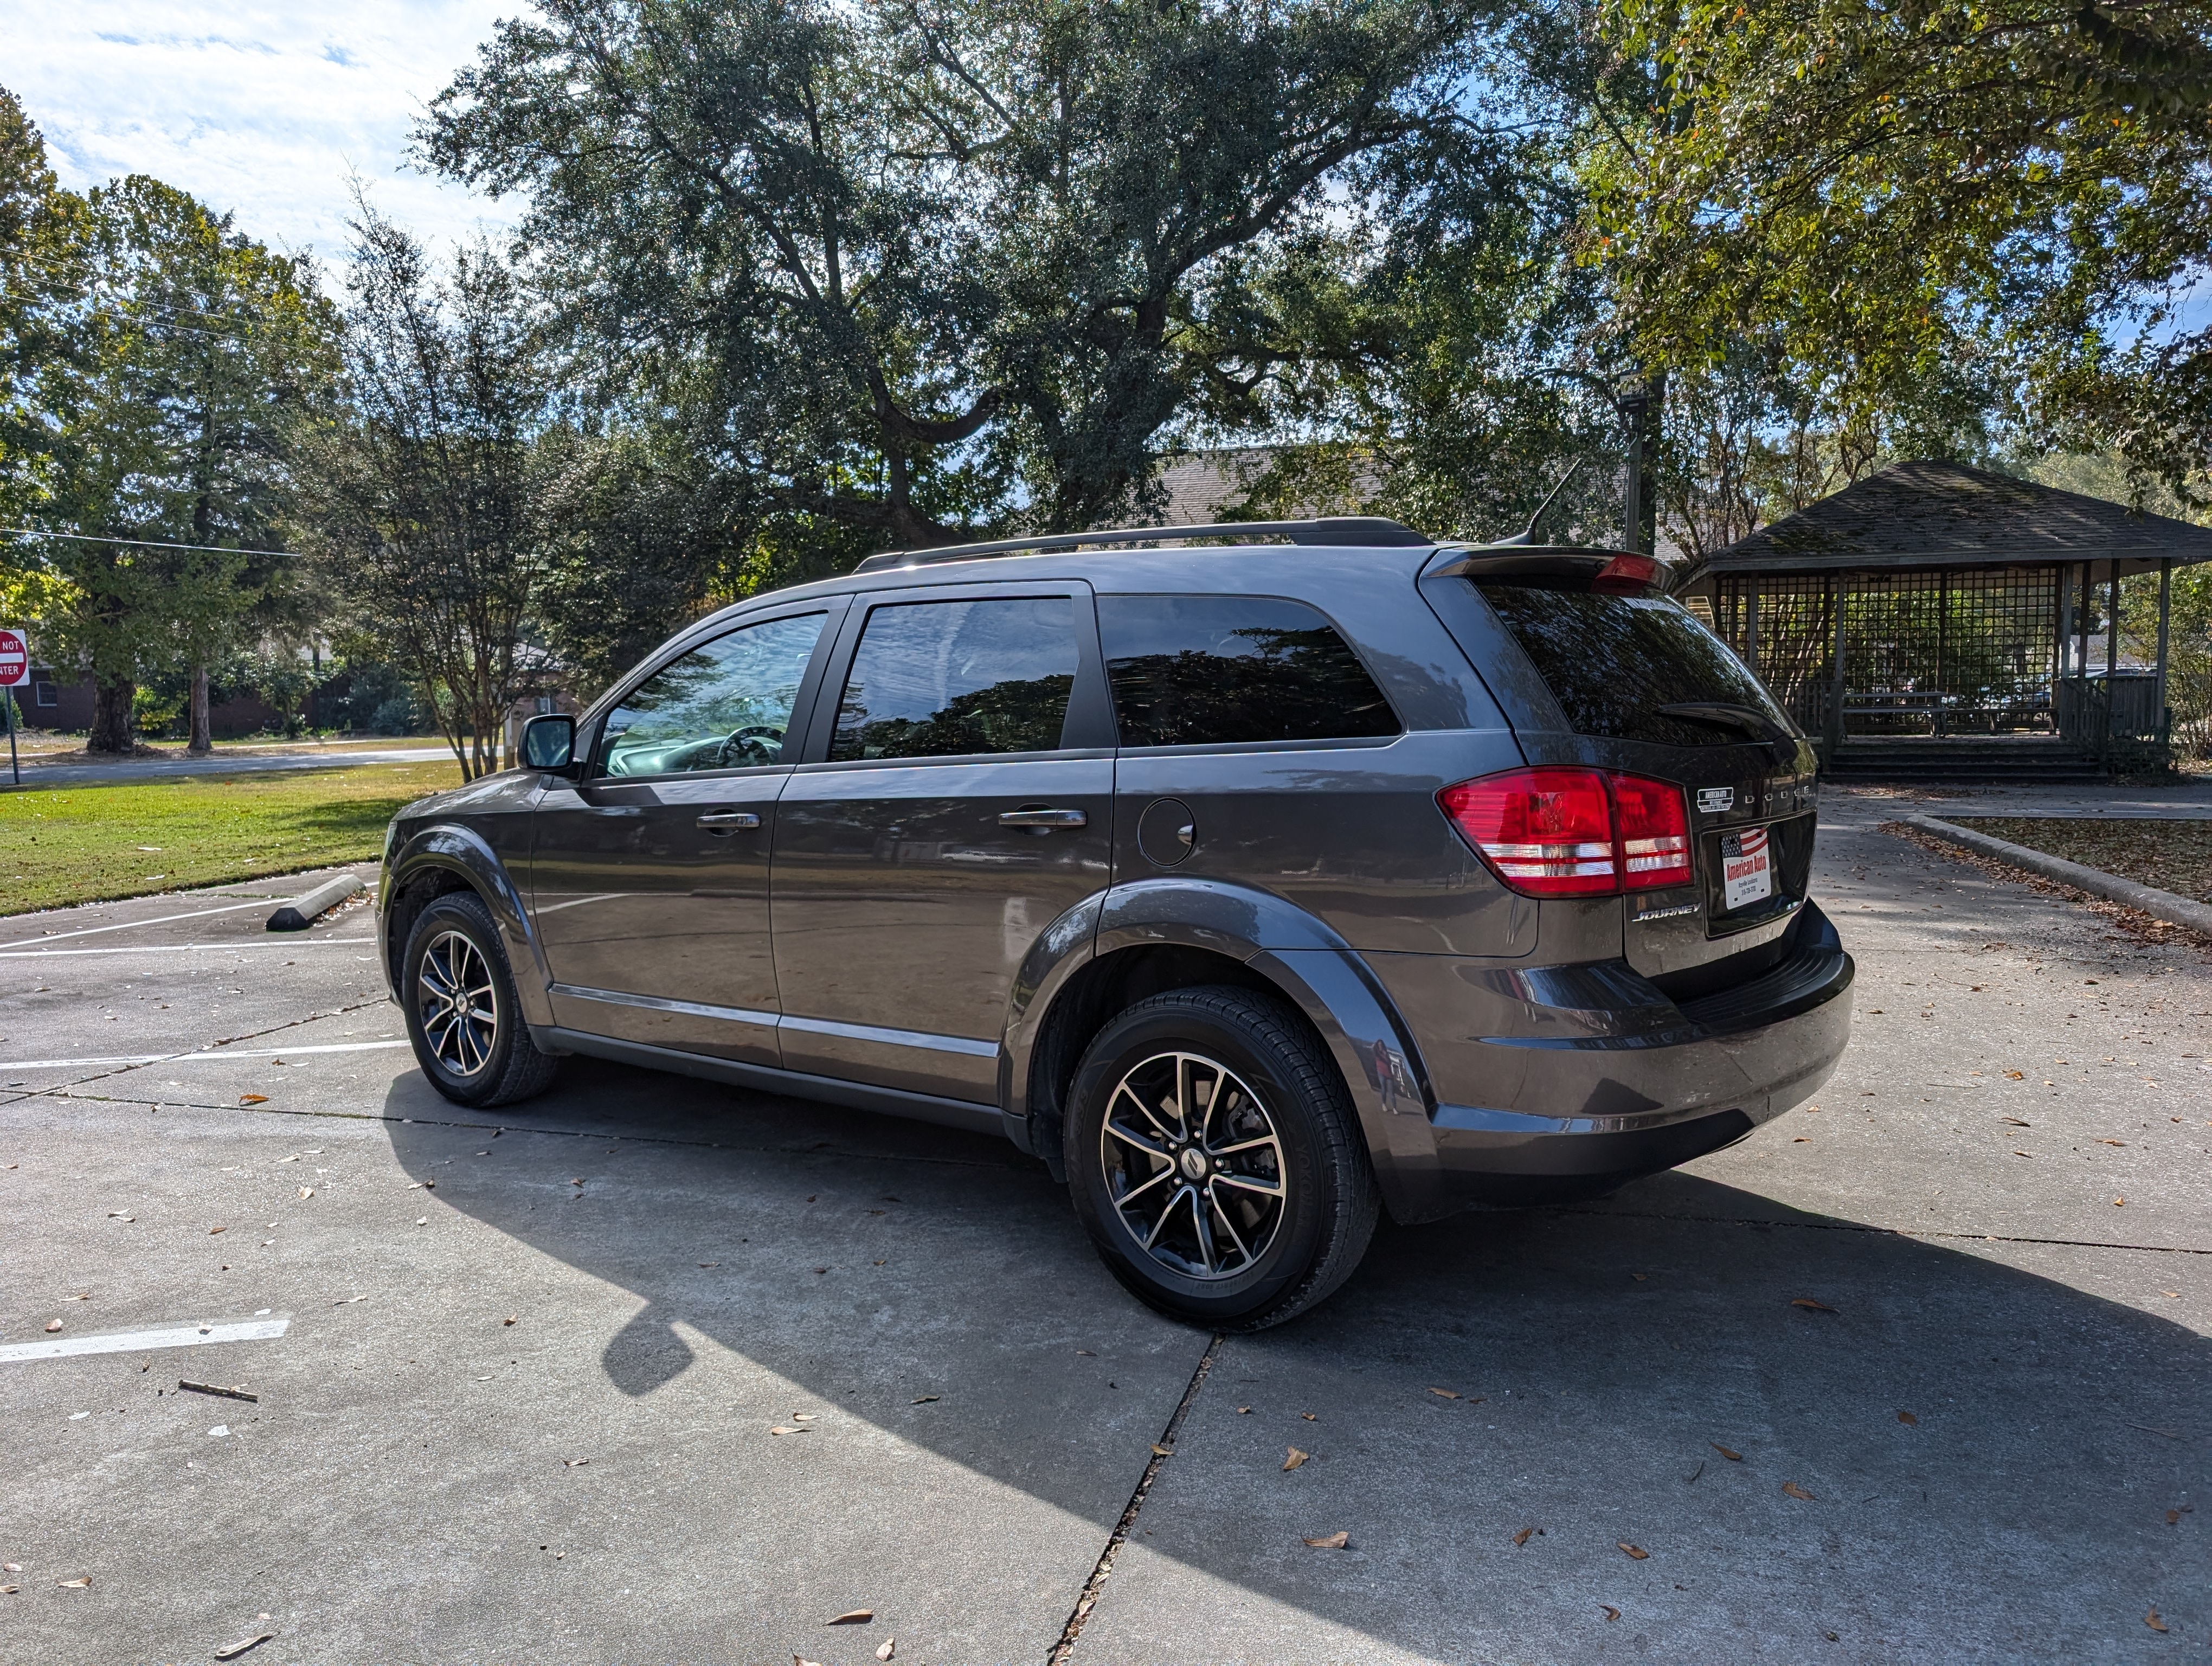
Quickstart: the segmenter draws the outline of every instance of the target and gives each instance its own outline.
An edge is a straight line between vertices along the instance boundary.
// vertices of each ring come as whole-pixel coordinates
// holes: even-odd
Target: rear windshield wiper
[[[1752,735],[1758,739],[1786,745],[1795,749],[1798,737],[1771,715],[1751,707],[1719,702],[1688,702],[1668,704],[1656,708],[1658,714],[1737,730]]]

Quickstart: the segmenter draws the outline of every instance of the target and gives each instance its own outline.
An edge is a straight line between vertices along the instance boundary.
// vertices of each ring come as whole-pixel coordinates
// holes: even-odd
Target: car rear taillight
[[[1638,776],[1614,774],[1608,776],[1616,806],[1625,889],[1635,891],[1688,883],[1692,877],[1686,816],[1682,792],[1677,787]]]
[[[1680,788],[1638,776],[1580,768],[1533,767],[1472,780],[1440,790],[1437,800],[1449,818],[1508,887],[1533,897],[1595,896],[1686,883],[1692,877],[1686,812]]]
[[[1586,769],[1530,768],[1460,783],[1438,793],[1439,803],[1463,834],[1509,885],[1534,896],[1606,895],[1620,889],[1610,800],[1603,773]]]

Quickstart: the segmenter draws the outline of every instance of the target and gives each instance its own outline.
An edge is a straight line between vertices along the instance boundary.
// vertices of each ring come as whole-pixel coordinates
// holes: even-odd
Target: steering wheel
[[[777,761],[763,741],[773,741],[780,748],[785,735],[784,729],[768,726],[749,726],[736,730],[721,742],[716,752],[717,767],[728,768],[773,763]]]

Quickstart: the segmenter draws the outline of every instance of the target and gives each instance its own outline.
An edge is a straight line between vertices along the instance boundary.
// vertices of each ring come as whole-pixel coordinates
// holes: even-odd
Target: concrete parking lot
[[[2206,1449],[2212,1440],[2212,954],[2163,945],[1877,831],[1893,805],[1831,795],[1816,885],[1859,960],[1857,1039],[1823,1092],[1741,1145],[1593,1205],[1384,1230],[1356,1280],[1309,1318],[1255,1337],[1210,1338],[1137,1307],[1093,1260],[1062,1193],[1011,1146],[949,1131],[576,1061],[548,1097],[482,1116],[437,1099],[412,1068],[358,905],[295,937],[262,931],[275,884],[0,921],[0,1405],[8,1454],[0,1492],[0,1659],[53,1663],[187,1662],[264,1633],[252,1663],[1090,1663],[2204,1661],[2212,1651]],[[22,1359],[20,1344],[137,1336],[127,1350]],[[179,1390],[179,1379],[243,1387],[252,1401]]]

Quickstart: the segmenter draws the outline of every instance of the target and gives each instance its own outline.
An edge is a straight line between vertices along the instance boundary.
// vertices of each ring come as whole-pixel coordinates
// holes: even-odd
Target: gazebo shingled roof
[[[2155,570],[2163,558],[2182,564],[2212,561],[2212,529],[1956,463],[1916,460],[1896,463],[1750,535],[1694,566],[1686,582],[1710,574],[1808,573],[1848,570],[2021,566],[2048,563],[2116,562],[2118,575]]]

